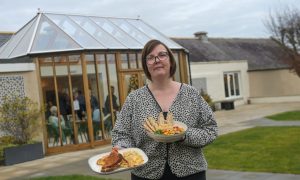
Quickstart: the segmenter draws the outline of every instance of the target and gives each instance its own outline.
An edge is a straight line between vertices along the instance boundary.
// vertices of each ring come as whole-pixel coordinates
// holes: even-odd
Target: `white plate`
[[[174,124],[174,126],[178,126],[182,128],[183,128],[184,131],[182,133],[178,134],[170,135],[154,134],[153,132],[149,132],[147,131],[148,136],[155,140],[155,141],[159,142],[170,143],[178,141],[182,139],[183,139],[184,136],[186,132],[187,128],[187,127],[184,123],[177,121],[175,121]]]
[[[141,155],[144,161],[145,162],[139,165],[134,167],[124,168],[119,168],[115,170],[108,172],[101,172],[102,165],[97,165],[97,161],[104,156],[111,154],[108,152],[100,154],[94,156],[89,158],[88,163],[90,167],[94,172],[102,174],[110,174],[119,172],[128,170],[144,165],[146,162],[147,164],[148,159],[147,155],[141,149],[137,148],[127,148],[123,149],[119,150],[118,149],[119,153],[123,154],[125,152],[130,151],[134,151]]]

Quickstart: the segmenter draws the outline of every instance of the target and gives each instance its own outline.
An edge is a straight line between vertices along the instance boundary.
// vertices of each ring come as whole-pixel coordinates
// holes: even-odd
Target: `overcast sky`
[[[104,17],[119,17],[136,18],[138,17],[164,34],[170,37],[193,37],[195,32],[202,31],[208,32],[208,37],[268,37],[270,36],[263,23],[267,19],[270,12],[280,11],[284,8],[289,7],[296,7],[300,11],[300,0],[0,0],[0,31],[11,31],[15,32],[28,22],[32,18],[36,15],[38,8],[45,12],[54,12],[70,14],[94,15]]]

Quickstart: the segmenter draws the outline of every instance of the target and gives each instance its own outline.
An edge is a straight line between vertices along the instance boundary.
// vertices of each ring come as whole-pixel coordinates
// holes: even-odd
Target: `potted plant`
[[[2,103],[0,106],[0,125],[1,139],[0,144],[3,149],[4,165],[10,165],[44,157],[43,148],[42,142],[33,141],[37,134],[39,134],[38,130],[40,126],[40,117],[42,109],[43,108],[39,108],[37,103],[33,102],[30,98],[17,96],[9,97],[7,96],[2,99]]]

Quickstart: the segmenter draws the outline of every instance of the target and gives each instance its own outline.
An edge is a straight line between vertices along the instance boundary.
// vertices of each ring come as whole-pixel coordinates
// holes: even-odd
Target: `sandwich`
[[[124,156],[118,152],[117,148],[113,148],[110,154],[107,156],[98,160],[97,163],[98,165],[102,165],[101,172],[109,172],[114,170],[120,167],[122,160],[126,160],[122,157]]]

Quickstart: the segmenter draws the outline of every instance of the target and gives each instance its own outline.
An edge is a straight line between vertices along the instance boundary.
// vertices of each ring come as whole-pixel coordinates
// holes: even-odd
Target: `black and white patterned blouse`
[[[147,136],[146,131],[143,126],[143,124],[147,117],[150,116],[157,118],[159,114],[162,110],[147,86],[145,86],[137,90],[132,92],[128,95],[120,113],[119,114],[116,123],[112,132],[112,145],[122,147],[136,147],[141,149],[146,153],[150,160],[143,166],[137,168],[132,171],[137,176],[150,179],[159,179],[163,174],[166,162],[168,162],[171,170],[176,176],[181,177],[187,176],[207,169],[207,163],[201,149],[202,148],[212,142],[217,136],[217,124],[214,118],[212,110],[200,95],[199,91],[190,85],[182,84],[178,94],[170,107],[169,111],[172,112],[175,120],[185,123],[188,127],[185,140],[181,142],[169,143],[160,143],[153,140]]]

